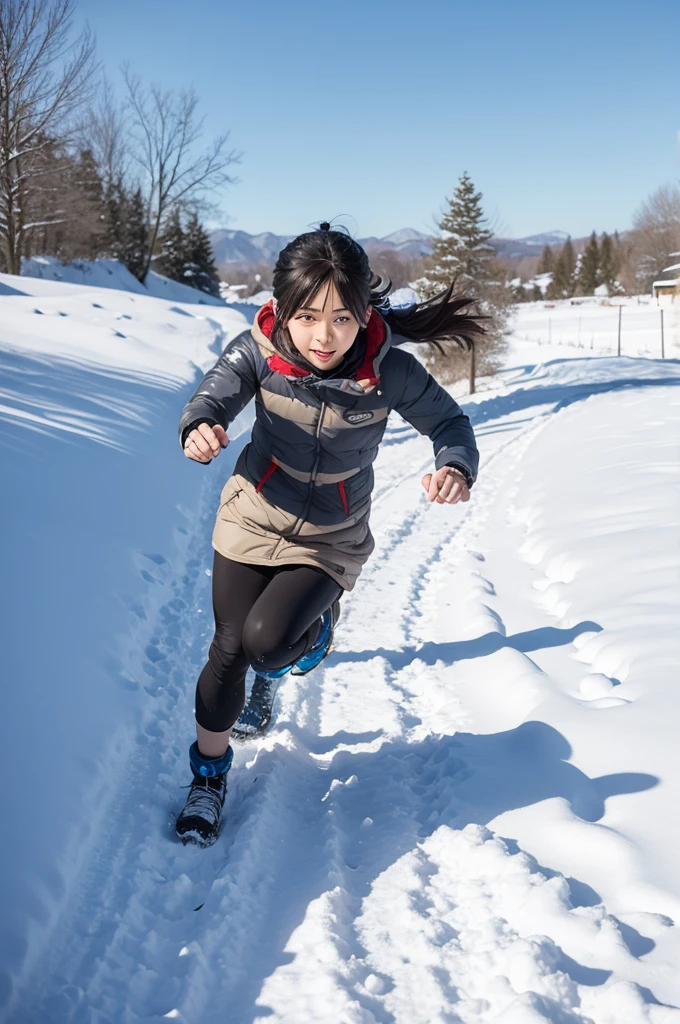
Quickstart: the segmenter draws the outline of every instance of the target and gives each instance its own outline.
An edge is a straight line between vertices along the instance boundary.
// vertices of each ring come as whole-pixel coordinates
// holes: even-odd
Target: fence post
[[[621,357],[621,331],[622,309],[622,305],[619,305],[618,322],[618,330],[617,351],[617,355]]]
[[[665,357],[665,350],[664,327],[664,311],[662,307],[660,310],[661,338],[661,356],[663,360]]]

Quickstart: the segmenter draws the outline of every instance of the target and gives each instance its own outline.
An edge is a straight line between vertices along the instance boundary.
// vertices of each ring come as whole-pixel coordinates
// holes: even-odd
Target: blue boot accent
[[[322,628],[320,636],[310,650],[300,657],[295,664],[294,667],[301,675],[309,671],[320,663],[326,655],[331,640],[332,632],[332,613],[330,608],[323,613],[322,620]]]
[[[281,668],[268,671],[255,666],[250,666],[253,668],[257,675],[267,679],[277,679],[287,674],[296,663],[294,663]]]
[[[303,655],[295,662],[283,668],[267,671],[253,665],[256,674],[266,679],[277,679],[292,671],[292,675],[301,675],[305,674],[318,665],[328,653],[333,637],[334,627],[339,617],[340,611],[339,598],[321,615],[322,629],[319,637],[310,650]]]
[[[233,758],[233,750],[230,745],[222,757],[213,759],[203,757],[199,751],[197,741],[194,741],[190,748],[189,754],[190,764],[192,770],[194,774],[206,778],[212,777],[226,773],[231,766]]]

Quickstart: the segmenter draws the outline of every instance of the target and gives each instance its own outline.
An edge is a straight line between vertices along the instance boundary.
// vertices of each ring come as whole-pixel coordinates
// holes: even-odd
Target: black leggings
[[[215,619],[215,634],[209,650],[208,660],[197,681],[195,704],[196,722],[206,730],[220,732],[227,730],[234,724],[245,703],[245,678],[249,664],[267,671],[290,665],[310,649],[319,637],[321,626],[320,618],[342,592],[342,587],[322,570],[305,565],[276,568],[241,563],[228,559],[215,551],[212,579],[213,608]]]

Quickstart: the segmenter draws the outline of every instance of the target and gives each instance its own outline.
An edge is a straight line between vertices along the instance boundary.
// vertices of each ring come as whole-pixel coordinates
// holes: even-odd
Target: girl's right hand
[[[201,423],[190,432],[185,439],[184,452],[187,457],[199,462],[206,463],[219,454],[222,448],[226,448],[229,442],[226,431],[219,425],[212,426],[207,423]]]

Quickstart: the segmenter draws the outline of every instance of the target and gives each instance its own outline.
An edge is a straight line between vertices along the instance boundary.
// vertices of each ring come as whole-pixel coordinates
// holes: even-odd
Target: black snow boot
[[[273,711],[273,703],[280,680],[266,677],[258,673],[255,677],[246,703],[233,728],[232,737],[241,740],[245,740],[260,735],[266,730],[270,723]]]
[[[198,750],[197,741],[190,747],[190,762],[193,778],[185,805],[176,820],[176,834],[183,843],[192,843],[203,846],[208,846],[215,842],[219,834],[220,821],[227,788],[226,777],[233,759],[233,750],[230,745],[223,757],[211,759],[203,757]]]

